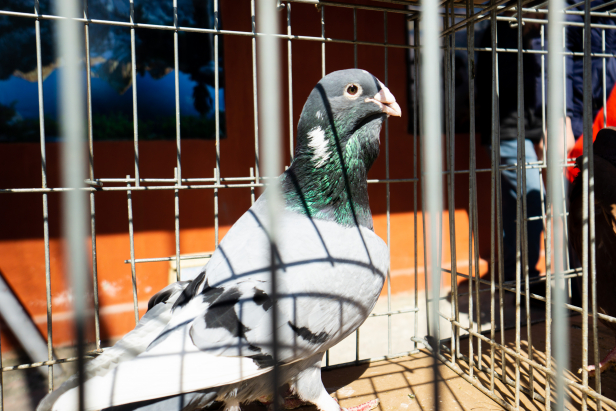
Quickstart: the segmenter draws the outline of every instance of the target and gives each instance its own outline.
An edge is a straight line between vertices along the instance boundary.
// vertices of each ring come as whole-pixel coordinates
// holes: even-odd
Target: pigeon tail
[[[145,350],[156,336],[165,328],[171,318],[171,307],[182,291],[190,283],[184,282],[170,285],[154,296],[152,301],[161,293],[169,291],[168,299],[152,307],[142,318],[137,326],[112,347],[105,349],[103,353],[92,360],[86,366],[87,379],[104,375],[117,367],[120,362],[134,358]],[[76,373],[55,390],[47,395],[39,404],[36,411],[51,411],[55,403],[67,392],[77,387],[78,381]]]

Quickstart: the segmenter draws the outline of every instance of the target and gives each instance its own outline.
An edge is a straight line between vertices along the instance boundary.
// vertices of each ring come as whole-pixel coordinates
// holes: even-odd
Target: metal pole
[[[257,95],[260,107],[268,107],[268,110],[261,110],[259,114],[261,149],[264,156],[264,174],[268,177],[276,177],[282,172],[281,151],[281,136],[280,119],[281,97],[280,45],[278,40],[271,35],[278,33],[278,18],[275,0],[260,0],[258,4],[257,22],[259,31],[263,35],[258,38],[257,56],[259,89],[268,91]],[[266,191],[269,217],[267,228],[269,232],[270,244],[271,278],[271,293],[274,304],[272,308],[272,354],[274,365],[272,373],[272,391],[274,395],[273,407],[275,411],[280,408],[276,397],[277,389],[281,384],[278,365],[277,314],[278,309],[277,276],[275,264],[276,219],[282,206],[277,180],[273,180]]]
[[[57,39],[57,48],[64,64],[61,74],[60,83],[61,136],[64,143],[62,147],[62,168],[63,186],[71,189],[63,194],[63,212],[64,232],[68,246],[65,253],[73,294],[73,305],[75,316],[75,328],[77,343],[77,370],[79,386],[78,402],[80,411],[84,407],[84,370],[85,326],[87,307],[87,294],[88,268],[87,253],[84,240],[87,235],[87,192],[80,190],[86,175],[86,127],[84,106],[85,98],[82,82],[81,60],[84,41],[82,23],[72,19],[80,17],[83,12],[77,0],[56,1],[57,14],[68,18],[58,21],[59,35]]]
[[[565,410],[565,373],[568,368],[568,360],[569,352],[567,319],[564,307],[565,301],[565,294],[563,273],[565,265],[566,245],[564,234],[565,227],[564,220],[564,194],[561,189],[563,182],[562,162],[565,157],[564,148],[565,124],[563,115],[564,109],[564,84],[557,80],[548,82],[548,189],[550,204],[548,204],[549,216],[552,224],[553,244],[552,260],[555,283],[553,290],[553,307],[554,321],[552,331],[552,344],[555,360],[556,410]],[[563,58],[564,45],[563,32],[563,0],[549,0],[548,19],[548,78],[557,79],[563,78],[564,63]]]
[[[426,199],[426,208],[423,213],[428,213],[428,242],[424,245],[429,248],[429,264],[426,264],[430,270],[432,309],[431,328],[434,344],[433,378],[434,384],[434,399],[435,409],[439,409],[438,364],[438,357],[440,350],[439,321],[439,302],[441,278],[441,262],[439,258],[439,244],[441,238],[438,232],[439,222],[442,217],[442,180],[441,89],[441,58],[439,34],[439,12],[437,2],[433,1],[422,1],[421,15],[423,23],[422,78],[425,89],[431,92],[422,93],[423,117],[423,142],[422,146],[424,163],[422,164],[424,173],[423,195]]]

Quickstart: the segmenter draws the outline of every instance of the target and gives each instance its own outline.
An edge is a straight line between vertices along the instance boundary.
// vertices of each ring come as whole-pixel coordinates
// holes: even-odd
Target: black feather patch
[[[255,352],[259,352],[260,354],[261,350],[259,347],[258,347],[252,344],[249,344],[248,347],[249,350]]]
[[[178,298],[174,304],[172,308],[174,310],[179,307],[185,306],[196,294],[199,287],[204,280],[206,273],[204,269],[186,288]]]
[[[213,287],[215,288],[210,287],[207,281],[206,279],[206,281],[203,290],[201,293],[203,300],[203,302],[207,304],[211,304],[214,302],[221,296],[225,289],[222,287]]]
[[[148,311],[158,304],[162,302],[166,302],[172,294],[173,293],[173,289],[166,289],[157,293],[151,297],[148,303]]]
[[[249,356],[253,361],[260,369],[269,367],[274,366],[274,361],[273,357],[268,354],[256,354],[258,355]]]
[[[329,335],[323,331],[318,334],[314,333],[306,327],[298,327],[289,321],[288,323],[291,328],[298,336],[307,341],[313,344],[321,344],[329,339]]]
[[[205,315],[206,328],[223,328],[230,332],[235,337],[245,337],[245,333],[251,329],[242,324],[235,311],[235,306],[239,301],[242,293],[236,288],[230,288],[220,295],[209,307]]]
[[[263,307],[262,308],[266,311],[267,311],[272,307],[273,303],[272,299],[269,296],[269,295],[262,290],[255,288],[254,289],[255,293],[253,297],[253,301],[258,305]]]

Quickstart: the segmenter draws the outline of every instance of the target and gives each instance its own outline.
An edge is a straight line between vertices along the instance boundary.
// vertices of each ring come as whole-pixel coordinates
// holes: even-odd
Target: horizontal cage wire
[[[0,9],[0,18],[35,27],[31,59],[36,61],[39,144],[30,154],[40,156],[41,181],[7,174],[0,195],[43,206],[43,267],[31,281],[45,283],[45,310],[33,317],[45,338],[46,361],[0,360],[0,411],[11,410],[6,379],[13,371],[35,369],[46,371],[46,393],[69,377],[61,364],[83,371],[85,360],[107,351],[112,334],[104,328],[121,304],[107,308],[114,285],[107,280],[108,236],[121,234],[123,248],[112,256],[124,269],[130,293],[120,309],[131,316],[124,334],[140,321],[155,290],[140,285],[150,280],[149,267],[165,267],[169,275],[161,284],[191,280],[214,253],[232,223],[254,203],[265,188],[277,186],[273,161],[277,147],[266,149],[264,115],[271,115],[280,128],[280,157],[287,168],[294,160],[300,110],[315,81],[341,68],[368,68],[391,89],[403,106],[404,127],[386,119],[381,136],[381,155],[368,181],[377,234],[384,239],[392,262],[378,303],[364,325],[325,354],[324,371],[429,353],[433,358],[433,407],[440,409],[444,365],[504,409],[616,409],[613,375],[588,371],[614,343],[607,325],[616,323],[613,313],[599,311],[599,257],[596,251],[599,219],[591,208],[600,189],[591,139],[584,139],[579,148],[581,173],[576,181],[580,188],[580,255],[573,250],[571,183],[566,178],[577,163],[568,153],[565,128],[571,89],[566,82],[575,76],[583,77],[583,97],[575,95],[584,109],[579,121],[586,136],[611,125],[608,80],[616,48],[610,44],[616,1],[531,0],[443,1],[429,5],[403,0],[330,1],[308,0],[270,1],[281,26],[274,35],[260,28],[260,1],[212,1],[212,28],[184,25],[180,0],[169,0],[169,19],[154,24],[141,22],[139,1],[127,1],[126,20],[92,18],[94,0],[85,1],[78,15],[50,8],[34,1],[30,13],[19,7]],[[94,78],[91,35],[100,27],[124,30],[131,101],[131,141],[121,147],[130,153],[130,166],[120,174],[109,163],[115,158],[96,137]],[[67,130],[84,130],[83,168],[57,155],[56,143],[46,136],[45,60],[50,25],[65,24],[80,32],[69,41],[68,31],[59,30],[58,44],[84,53],[62,54],[66,67],[82,58],[85,75],[82,91],[65,86],[60,105],[77,104]],[[140,113],[153,102],[140,97],[140,36],[143,31],[166,33],[172,49],[174,141],[160,142],[158,155],[140,133],[145,126]],[[212,44],[213,140],[195,144],[183,134],[181,108],[187,101],[181,86],[184,55],[195,52],[183,49],[182,36],[197,35]],[[260,40],[274,38],[280,50],[278,85],[261,82]],[[536,72],[534,120],[545,144],[528,146],[528,60]],[[172,232],[167,254],[156,254],[143,233],[148,218],[166,222],[146,227]],[[513,92],[515,125],[499,121],[504,105],[503,88]],[[75,338],[57,345],[59,317],[76,326]],[[63,266],[58,265],[58,228],[63,223],[70,253]],[[265,83],[280,91],[280,110],[267,114]],[[195,231],[195,198],[208,212],[208,230]],[[73,293],[71,310],[54,314],[58,292]],[[580,49],[569,49],[569,30],[580,30]],[[121,225],[111,231],[99,221],[110,222],[108,206]],[[527,196],[529,175],[534,176],[538,198]],[[88,271],[88,278],[75,283],[67,272]],[[503,141],[516,142],[507,160],[503,160]],[[568,61],[580,61],[584,74],[572,72]],[[505,227],[513,228],[514,250],[510,250]],[[88,224],[68,230],[81,213]],[[515,210],[505,209],[505,196],[514,196]],[[528,249],[531,241],[544,252],[541,258]],[[501,181],[515,174],[515,186],[506,188]],[[594,108],[594,92],[600,88],[600,105]],[[71,202],[59,204],[59,197],[73,195]],[[504,128],[515,131],[513,138],[504,138]],[[590,80],[598,72],[601,88]],[[512,64],[506,71],[504,75],[501,59]],[[62,180],[52,166],[64,170]],[[80,240],[88,236],[88,250]]]

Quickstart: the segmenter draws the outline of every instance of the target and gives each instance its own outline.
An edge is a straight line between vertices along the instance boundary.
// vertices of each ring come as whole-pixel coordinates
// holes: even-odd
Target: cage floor
[[[580,384],[582,383],[581,374],[577,374],[577,370],[582,366],[582,341],[581,334],[582,317],[578,315],[569,319],[570,330],[569,367],[566,377]],[[533,359],[542,365],[546,365],[545,347],[546,323],[542,322],[531,326],[531,334]],[[475,376],[483,386],[489,387],[490,381],[490,369],[485,367],[490,363],[490,352],[487,344],[482,344],[483,370],[479,371],[475,366]],[[603,395],[611,399],[616,400],[616,371],[608,371],[603,373],[601,379]],[[606,327],[599,323],[599,342],[601,359],[614,346],[614,334]],[[508,403],[514,403],[515,397],[515,386],[503,383],[497,378],[495,382],[495,392]],[[576,389],[567,389],[568,401],[567,410],[582,410],[582,393]],[[531,401],[527,395],[520,393],[520,408],[526,410],[546,410],[545,404],[535,401]],[[546,379],[544,374],[534,371],[533,376],[533,386],[537,394],[545,396]],[[520,386],[526,389],[530,388],[529,366],[521,361],[520,372]],[[516,331],[514,327],[505,331],[505,340],[508,348],[515,350],[515,341]],[[515,363],[512,357],[506,355],[506,371],[509,379],[515,380]],[[521,350],[528,359],[527,327],[521,327],[520,331],[521,339]],[[499,375],[502,371],[501,351],[495,351],[495,370]],[[469,339],[461,341],[461,353],[468,357],[469,347]],[[588,343],[589,363],[593,362],[593,352],[592,337]],[[457,363],[466,374],[469,369],[468,364],[463,360]],[[588,399],[588,409],[596,411],[597,405],[593,399]],[[595,378],[589,378],[589,384],[590,388],[595,388]],[[609,406],[602,404],[603,410],[612,410]],[[589,335],[593,320],[589,318]],[[500,342],[500,334],[496,333],[496,340]],[[475,351],[474,355],[475,363],[479,359]],[[474,351],[478,347],[475,340]],[[478,396],[484,395],[477,391]],[[444,356],[449,359],[449,355]]]

